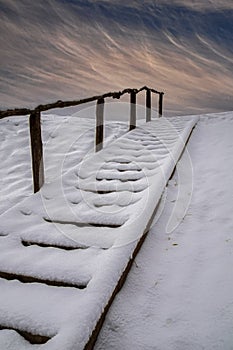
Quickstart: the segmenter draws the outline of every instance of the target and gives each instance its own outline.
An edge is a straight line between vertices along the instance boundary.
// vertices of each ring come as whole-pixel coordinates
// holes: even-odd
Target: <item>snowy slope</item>
[[[66,349],[82,349],[87,341],[110,296],[149,220],[178,159],[191,130],[197,121],[197,117],[177,118],[167,120],[163,118],[145,124],[115,141],[107,148],[97,154],[89,155],[79,164],[42,188],[41,192],[30,197],[20,204],[1,215],[0,234],[1,245],[0,268],[1,279],[0,324],[1,328],[12,328],[52,338],[48,342],[38,348],[51,350]],[[11,349],[25,349],[25,341],[11,330],[2,330],[0,334],[0,344]]]
[[[177,172],[169,183],[163,212],[159,219],[154,225],[139,253],[123,288],[116,298],[109,312],[95,348],[97,350],[116,350],[120,349],[135,350],[149,349],[168,350],[228,350],[233,349],[233,334],[232,330],[233,310],[233,222],[232,218],[233,206],[233,179],[232,175],[233,163],[232,151],[233,147],[233,112],[209,115],[205,115],[201,117],[191,137],[188,147],[193,166],[193,196],[188,210],[180,225],[171,233],[167,233],[167,223],[176,202],[179,183]]]
[[[7,210],[33,192],[31,165],[30,144],[28,117],[24,116],[7,118],[0,120],[0,160],[1,164],[0,171],[0,214]],[[74,163],[77,164],[82,161],[83,157],[94,149],[94,119],[82,118],[74,116],[67,117],[49,114],[43,114],[42,119],[42,134],[44,150],[45,178],[45,182],[51,182],[72,167]],[[127,131],[127,124],[116,122],[112,123],[105,123],[105,144]]]

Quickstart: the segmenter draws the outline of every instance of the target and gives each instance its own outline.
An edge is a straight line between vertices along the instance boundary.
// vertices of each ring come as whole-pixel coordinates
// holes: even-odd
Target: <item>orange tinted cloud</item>
[[[1,108],[18,106],[25,107],[62,99],[82,98],[94,94],[130,87],[139,87],[145,84],[166,92],[165,103],[168,114],[182,114],[217,111],[233,109],[231,97],[233,93],[232,58],[230,49],[214,36],[208,36],[194,23],[190,25],[192,31],[182,32],[180,28],[182,19],[177,18],[177,12],[171,13],[172,22],[162,18],[161,8],[156,9],[151,5],[154,1],[147,0],[148,5],[143,11],[139,1],[130,1],[131,9],[119,8],[121,1],[91,1],[88,8],[82,1],[65,2],[52,0],[47,2],[39,1],[33,4],[28,0],[17,1],[0,1],[3,12],[1,23]],[[201,1],[189,2],[177,0],[177,3],[205,11]],[[213,5],[212,10],[218,1],[209,1]],[[222,1],[222,7],[227,6],[227,1]],[[107,7],[102,8],[99,4],[105,3]],[[173,28],[170,23],[174,23],[178,27]],[[164,0],[160,3],[172,3]]]

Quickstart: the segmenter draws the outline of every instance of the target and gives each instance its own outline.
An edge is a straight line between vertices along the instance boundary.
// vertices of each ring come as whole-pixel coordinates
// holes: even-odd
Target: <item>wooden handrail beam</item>
[[[35,109],[20,108],[4,110],[0,110],[0,119],[7,117],[14,116],[18,116],[29,115],[34,111],[36,110],[41,112],[46,111],[57,108],[64,108],[74,106],[91,102],[98,100],[102,98],[110,98],[110,97],[118,99],[123,95],[125,94],[129,94],[133,92],[136,94],[144,90],[149,90],[153,93],[161,95],[162,92],[156,91],[158,90],[151,89],[146,86],[141,87],[143,88],[137,89],[128,88],[121,91],[115,92],[110,92],[100,95],[93,96],[91,97],[78,100],[67,101],[63,101],[59,100],[56,102],[37,106]]]
[[[118,99],[125,94],[130,94],[130,121],[129,130],[136,128],[136,96],[140,91],[146,90],[146,122],[151,121],[151,93],[159,94],[159,102],[158,113],[161,118],[163,111],[163,97],[164,93],[147,87],[146,85],[138,89],[127,88],[121,91],[113,92],[109,92],[102,95],[98,95],[83,99],[70,101],[63,101],[59,100],[56,102],[38,106],[34,109],[20,108],[4,110],[0,110],[0,119],[12,116],[22,116],[29,115],[29,121],[31,144],[31,153],[33,177],[34,192],[39,191],[44,182],[43,146],[41,135],[41,125],[40,121],[41,117],[41,112],[57,108],[62,108],[74,106],[90,102],[97,101],[96,108],[96,133],[95,146],[96,152],[102,149],[104,136],[104,108],[105,98],[111,98]]]

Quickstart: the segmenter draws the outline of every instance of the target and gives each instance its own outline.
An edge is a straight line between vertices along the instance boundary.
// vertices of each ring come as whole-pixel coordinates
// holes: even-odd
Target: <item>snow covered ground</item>
[[[166,233],[167,221],[174,206],[177,195],[177,173],[169,183],[163,212],[159,219],[154,225],[139,253],[123,288],[116,298],[108,314],[94,350],[116,350],[120,349],[135,350],[214,350],[228,350],[233,349],[233,275],[232,271],[233,261],[233,178],[232,174],[233,164],[233,112],[202,116],[191,137],[188,148],[193,166],[193,194],[190,206],[180,225],[171,233]]]
[[[44,185],[41,191],[1,214],[0,233],[0,286],[1,290],[0,309],[0,343],[2,347],[17,350],[25,348],[25,341],[14,330],[50,338],[45,344],[41,345],[41,349],[81,350],[88,340],[122,273],[125,269],[139,240],[142,235],[185,144],[190,132],[199,118],[193,117],[182,118],[176,117],[168,121],[164,118],[156,119],[150,123],[146,123],[117,139],[99,153],[86,155],[83,161],[77,164],[75,160],[66,172],[61,171],[54,180]]]
[[[11,117],[0,120],[0,160],[1,164],[0,171],[0,214],[19,202],[26,197],[32,194],[33,190],[32,179],[28,117],[22,116],[20,117]],[[93,152],[94,146],[94,120],[86,118],[79,118],[80,111],[77,116],[60,116],[49,114],[43,114],[42,121],[42,134],[44,147],[45,179],[46,182],[51,182],[72,167],[74,163],[78,164],[85,157],[87,153]],[[127,125],[121,122],[105,123],[105,142],[106,144],[121,135],[127,131]]]
[[[117,297],[109,313],[95,348],[96,350],[123,349],[194,350],[205,349],[227,350],[233,348],[232,322],[233,312],[233,279],[230,267],[233,262],[232,178],[231,171],[233,164],[232,155],[233,113],[223,113],[216,115],[202,116],[195,129],[189,143],[189,151],[193,165],[193,175],[190,169],[190,158],[184,152],[178,171],[170,181],[160,206],[157,218],[135,262],[124,287]],[[116,269],[116,262],[131,251],[127,248],[113,253],[116,235],[103,235],[99,227],[95,228],[95,233],[88,238],[81,234],[78,240],[71,241],[72,236],[59,235],[58,224],[53,229],[49,222],[42,222],[35,218],[44,214],[36,194],[36,207],[34,197],[18,205],[12,211],[8,209],[30,193],[31,189],[30,159],[27,155],[26,124],[22,130],[19,121],[13,119],[1,129],[2,148],[1,153],[1,207],[1,241],[2,250],[0,262],[2,269],[35,276],[43,281],[45,275],[53,281],[55,277],[68,284],[90,285],[85,289],[73,288],[58,288],[41,284],[1,280],[1,326],[24,329],[32,332],[55,337],[45,345],[30,345],[12,330],[0,330],[0,349],[8,350],[49,349],[74,349],[71,344],[82,338],[76,334],[76,325],[81,323],[81,333],[87,334],[111,291],[117,275],[123,267]],[[168,148],[177,157],[181,144],[174,142],[174,131],[166,133],[164,125],[159,129],[167,143],[165,148],[156,144],[153,134],[155,128],[139,129],[131,139],[120,141],[93,164],[91,155],[87,157],[86,166],[72,169],[70,178],[68,169],[93,149],[93,132],[87,119],[71,143],[64,135],[69,129],[74,136],[77,129],[65,118],[62,128],[54,130],[54,124],[49,122],[44,133],[48,140],[47,164],[46,173],[52,185],[46,185],[41,197],[52,204],[45,207],[51,219],[65,220],[65,213],[53,211],[60,199],[54,184],[58,184],[61,171],[64,176],[69,209],[80,201],[69,185],[74,184],[74,174],[79,177],[78,188],[84,195],[82,199],[88,207],[94,203],[110,218],[108,224],[120,224],[119,219],[128,215],[132,217],[131,206],[136,208],[135,215],[145,206],[154,202],[148,191],[147,204],[141,197],[138,187],[145,185],[140,177],[141,168],[149,180],[148,184],[154,194],[154,201],[159,200],[155,190],[157,180],[164,184],[171,168],[164,172]],[[82,249],[64,252],[56,248],[47,248],[46,252],[40,245],[19,246],[19,239],[27,238],[65,245],[68,241],[75,248],[81,242]],[[127,196],[107,194],[96,198],[86,192],[110,189],[109,180],[121,183],[120,188],[135,194]],[[104,279],[99,278],[103,261],[108,268],[104,276],[109,278],[109,284],[103,285]],[[93,186],[93,170],[97,163],[99,170],[96,177],[98,184]],[[134,177],[129,189],[126,182],[129,170]],[[16,134],[19,149],[16,155],[12,143]],[[118,135],[125,133],[125,127],[118,123]],[[96,246],[96,232],[102,236],[100,246]],[[85,318],[82,309],[83,305],[92,317]],[[177,130],[182,133],[183,127],[178,117]],[[7,227],[11,227],[10,238],[5,237]],[[22,222],[21,217],[29,218],[27,227]],[[121,164],[114,165],[112,161],[116,156]],[[125,160],[133,159],[130,170]],[[187,211],[193,184],[193,194],[190,206]],[[109,178],[119,170],[117,179]],[[25,176],[24,186],[17,182]],[[88,248],[84,245],[92,242],[93,246]],[[137,224],[140,228],[141,222],[134,217]],[[108,135],[113,138],[112,128]],[[157,152],[157,159],[151,156]],[[175,206],[181,198],[181,205]],[[84,141],[82,133],[87,133]],[[81,231],[88,232],[84,226]],[[159,163],[159,168],[152,166]],[[81,124],[74,121],[79,128]],[[8,151],[9,157],[4,157]],[[20,168],[19,163],[25,164]]]

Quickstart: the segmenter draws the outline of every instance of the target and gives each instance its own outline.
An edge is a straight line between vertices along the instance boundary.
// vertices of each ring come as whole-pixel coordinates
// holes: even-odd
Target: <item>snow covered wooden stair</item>
[[[1,215],[0,232],[0,287],[1,291],[0,306],[0,349],[80,350],[92,348],[97,333],[106,311],[116,292],[121,285],[132,260],[144,238],[163,191],[190,134],[197,121],[195,117],[177,117],[168,119],[161,118],[142,125],[113,142],[109,147],[89,156],[80,164],[55,182],[44,185],[41,191],[27,199],[20,204]]]

